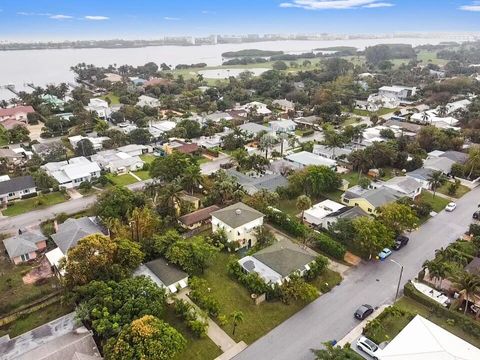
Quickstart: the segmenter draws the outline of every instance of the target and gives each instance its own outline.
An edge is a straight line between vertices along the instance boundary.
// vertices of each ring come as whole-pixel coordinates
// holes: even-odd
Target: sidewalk
[[[216,360],[228,360],[232,358],[248,346],[242,341],[237,343],[222,329],[212,320],[208,317],[208,327],[207,336],[222,350],[223,354],[216,358]],[[186,301],[196,307],[197,307],[188,296],[189,290],[190,289],[186,288],[175,294],[178,298]]]

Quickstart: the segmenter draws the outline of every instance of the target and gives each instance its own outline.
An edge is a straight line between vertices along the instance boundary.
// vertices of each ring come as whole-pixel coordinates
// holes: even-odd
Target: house
[[[6,163],[11,165],[14,164],[19,164],[24,158],[23,154],[19,154],[12,150],[7,148],[8,149],[0,149],[0,159],[5,159]]]
[[[224,230],[228,238],[228,242],[238,242],[239,248],[245,247],[250,248],[255,245],[256,241],[255,233],[255,229],[263,225],[264,214],[240,202],[219,210],[212,213],[212,232],[215,232],[219,230]]]
[[[100,118],[104,119],[108,119],[110,116],[112,111],[111,110],[108,104],[108,102],[102,99],[98,98],[94,98],[90,99],[89,104],[84,108],[88,111],[95,112]]]
[[[430,189],[430,186],[429,181],[432,175],[435,171],[434,169],[424,168],[420,168],[410,172],[405,173],[406,177],[409,177],[414,179],[421,183],[423,188],[426,189]]]
[[[337,167],[337,161],[327,158],[305,151],[300,152],[291,154],[285,157],[285,159],[295,164],[300,167],[311,166],[309,165],[322,166],[326,166],[332,168]]]
[[[118,151],[125,153],[131,156],[139,156],[145,154],[147,154],[153,152],[153,147],[146,145],[130,144],[117,148]]]
[[[153,77],[148,80],[149,81],[144,81],[143,86],[144,88],[151,86],[164,85],[168,85],[172,83],[172,81],[168,79]]]
[[[93,217],[82,217],[77,219],[73,218],[69,218],[63,223],[56,226],[56,233],[51,235],[52,239],[65,256],[69,249],[77,245],[78,241],[92,234],[108,234],[108,232],[99,222],[97,218]]]
[[[366,102],[372,106],[372,109],[376,108],[380,109],[381,108],[394,109],[400,106],[401,103],[399,99],[395,96],[388,95],[376,93],[377,94],[370,94]]]
[[[383,86],[379,89],[378,94],[381,96],[394,98],[400,101],[406,101],[410,99],[412,97],[416,95],[416,87],[410,87],[394,85],[395,86]]]
[[[28,114],[32,113],[36,113],[32,106],[14,106],[16,107],[8,108],[0,108],[0,122],[2,122],[6,120],[14,120],[26,123],[28,122]]]
[[[455,151],[449,150],[451,151],[442,151],[436,150],[429,153],[428,154],[427,159],[440,158],[446,158],[451,160],[458,164],[462,164],[463,165],[468,161],[469,155],[463,152]]]
[[[383,186],[391,189],[399,193],[404,194],[404,196],[414,199],[421,194],[422,188],[422,182],[419,181],[412,177],[402,176],[397,176],[383,183]]]
[[[274,100],[272,103],[273,106],[279,108],[285,112],[293,111],[295,110],[295,106],[294,102],[290,101],[286,99],[282,99],[278,100]]]
[[[3,121],[0,124],[3,128],[7,130],[11,130],[19,126],[23,126],[24,127],[26,126],[26,122],[19,121],[14,119],[7,119]]]
[[[143,107],[145,106],[155,108],[160,107],[161,104],[159,99],[155,98],[146,95],[142,95],[140,96],[139,96],[136,106]]]
[[[423,127],[423,126],[409,122],[403,121],[393,120],[391,119],[386,121],[383,125],[384,126],[390,128],[395,132],[395,131],[399,131],[404,132],[404,134],[405,136],[405,132],[410,133],[417,134]]]
[[[355,108],[360,110],[364,110],[372,112],[375,112],[381,109],[378,103],[370,101],[355,100]]]
[[[479,275],[480,275],[480,257],[474,257],[470,262],[470,263],[465,266],[464,269],[466,271],[472,274]]]
[[[145,276],[149,278],[160,287],[165,289],[169,293],[174,293],[188,286],[188,274],[183,271],[174,265],[169,263],[164,258],[159,258],[140,265],[134,272],[134,276]]]
[[[152,135],[156,138],[160,137],[163,134],[174,129],[176,126],[176,122],[172,121],[165,120],[165,121],[152,122],[149,126],[149,130]]]
[[[217,111],[217,112],[212,113],[205,116],[204,119],[206,121],[211,121],[216,123],[221,121],[224,120],[228,121],[233,120],[233,118],[229,113],[225,112],[221,112]]]
[[[377,210],[381,207],[395,201],[405,196],[401,193],[384,186],[378,188],[370,189],[364,189],[357,185],[347,190],[341,197],[342,203],[349,206],[357,206],[369,214],[378,215]]]
[[[308,223],[314,226],[319,226],[324,218],[333,213],[337,212],[346,206],[327,199],[321,202],[314,205],[308,209],[303,212],[303,221]]]
[[[11,339],[7,334],[5,337],[0,338],[0,352],[2,360],[102,360],[91,331],[86,328],[77,320],[75,312],[71,313],[49,322],[23,334]]]
[[[59,186],[67,188],[73,188],[78,186],[83,182],[89,181],[100,176],[101,169],[97,163],[89,161],[86,157],[76,157],[68,160],[69,161],[51,162],[40,167],[43,169],[59,183]]]
[[[285,120],[281,120],[271,121],[269,124],[272,131],[279,133],[290,133],[295,131],[297,124],[292,120],[287,119]]]
[[[114,73],[105,73],[105,77],[106,78],[102,79],[113,83],[122,82],[123,80],[122,76],[118,74]]]
[[[63,110],[65,103],[66,102],[60,99],[56,96],[48,94],[45,94],[41,96],[41,98],[43,101],[45,103],[51,106],[56,109],[63,111]]]
[[[3,243],[9,258],[16,265],[29,260],[37,258],[37,254],[45,250],[47,246],[47,238],[43,234],[34,232],[26,231],[22,233],[5,239],[4,238]]]
[[[38,154],[40,157],[44,158],[48,156],[53,152],[57,151],[61,148],[64,153],[67,151],[61,140],[54,140],[54,141],[46,143],[42,143],[32,144],[32,149],[33,153]]]
[[[450,174],[452,167],[456,162],[446,157],[432,157],[428,158],[423,163],[423,168],[431,169],[435,171],[440,171],[445,174],[445,175]]]
[[[188,143],[182,140],[175,139],[167,143],[163,144],[163,148],[164,152],[168,155],[172,154],[175,151],[185,154],[192,154],[198,152],[199,150],[198,144],[194,143]]]
[[[278,173],[261,174],[256,176],[250,176],[237,171],[233,169],[226,170],[230,176],[234,177],[238,183],[244,188],[246,192],[252,195],[257,192],[264,189],[270,191],[276,191],[277,188],[287,186],[288,182],[287,178],[282,175]]]
[[[77,135],[75,136],[69,137],[68,139],[73,148],[77,148],[79,142],[83,140],[89,140],[92,144],[95,151],[101,150],[103,147],[103,142],[111,139],[108,137],[86,137],[81,135]]]
[[[324,145],[318,144],[314,144],[313,149],[313,154],[323,157],[328,159],[337,160],[341,158],[343,159],[347,157],[352,151],[352,149],[348,148],[338,148],[340,147],[331,148]]]
[[[248,136],[254,137],[263,132],[270,133],[274,131],[270,128],[256,123],[248,122],[249,123],[242,124],[238,126],[238,128],[245,132]]]
[[[335,212],[329,214],[322,219],[319,225],[320,228],[328,229],[338,221],[342,219],[347,220],[353,220],[357,218],[362,217],[368,216],[368,213],[367,213],[359,207],[356,206],[352,207],[344,207]]]
[[[283,238],[272,245],[257,252],[252,255],[243,257],[238,262],[246,273],[256,272],[267,284],[281,284],[289,279],[292,274],[297,274],[302,277],[310,268],[310,265],[315,261],[317,254],[313,251]]]
[[[318,126],[321,119],[317,116],[313,115],[312,116],[302,117],[298,117],[292,120],[294,121],[298,124],[305,128],[308,127],[308,128]]]
[[[480,350],[474,346],[430,321],[420,315],[416,315],[394,338],[390,340],[386,346],[379,354],[379,360],[413,360],[411,359],[432,360],[449,359],[476,360],[480,359]]]
[[[178,218],[179,225],[185,229],[192,230],[206,224],[209,224],[211,221],[211,213],[216,211],[220,209],[217,205],[213,205],[208,207],[200,209],[184,215]]]
[[[0,201],[2,205],[4,205],[11,201],[22,198],[27,197],[34,196],[37,194],[37,190],[35,182],[32,176],[28,175],[5,180],[0,182]]]
[[[112,149],[99,152],[91,156],[91,160],[99,164],[101,168],[112,173],[122,174],[127,173],[131,171],[135,171],[139,170],[143,168],[144,164],[143,160],[138,156],[131,156],[126,153]]]
[[[265,115],[263,116],[269,115],[271,114],[271,110],[269,110],[266,104],[256,101],[245,104],[237,109],[241,110],[245,110],[248,112],[253,112],[259,115]]]

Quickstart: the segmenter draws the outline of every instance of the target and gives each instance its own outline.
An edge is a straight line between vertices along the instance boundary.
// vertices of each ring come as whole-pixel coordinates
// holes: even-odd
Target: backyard
[[[138,180],[130,174],[128,174],[116,175],[111,173],[106,175],[109,180],[110,180],[116,185],[124,186],[132,184],[138,182]]]
[[[259,305],[254,304],[247,289],[228,275],[227,268],[227,264],[231,255],[224,253],[219,253],[213,263],[205,272],[201,277],[208,281],[212,296],[220,302],[220,314],[228,316],[235,311],[242,311],[244,315],[244,321],[239,325],[234,335],[232,335],[232,325],[228,324],[221,327],[237,342],[242,340],[250,344],[281,323],[305,306],[304,302],[296,302],[286,305],[279,301],[266,301]],[[331,288],[341,281],[341,276],[328,270],[324,275],[317,279],[313,284],[322,288],[328,283],[328,288]]]
[[[53,205],[66,201],[67,199],[66,195],[60,192],[54,192],[47,194],[42,194],[36,197],[28,199],[16,201],[13,205],[9,206],[1,212],[5,216],[14,216]]]
[[[150,179],[151,179],[150,175],[148,170],[138,170],[140,171],[135,171],[134,174],[140,178],[143,181]]]

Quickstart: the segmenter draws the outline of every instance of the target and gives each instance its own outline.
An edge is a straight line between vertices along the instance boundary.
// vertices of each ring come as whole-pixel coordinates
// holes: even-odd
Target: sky
[[[50,40],[103,39],[123,38],[128,39],[153,39],[168,35],[190,35],[266,33],[367,33],[416,32],[480,32],[480,0],[255,0],[32,0],[0,0],[0,41],[10,40],[25,41]]]

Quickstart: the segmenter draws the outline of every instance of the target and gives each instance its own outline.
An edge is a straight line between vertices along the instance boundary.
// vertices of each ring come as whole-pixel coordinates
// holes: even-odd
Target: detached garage
[[[141,265],[134,273],[135,276],[139,276],[143,275],[148,277],[161,287],[165,288],[167,292],[174,293],[188,286],[188,274],[181,270],[173,264],[169,264],[164,258],[160,258]]]

